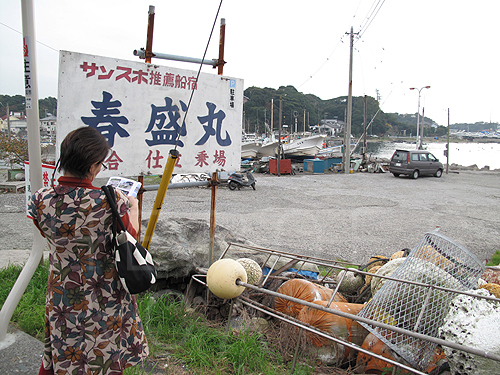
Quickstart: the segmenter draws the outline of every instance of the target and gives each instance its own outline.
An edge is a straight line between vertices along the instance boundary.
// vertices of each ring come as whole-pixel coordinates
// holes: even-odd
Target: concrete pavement
[[[25,264],[28,259],[32,249],[12,249],[10,250],[4,250],[0,251],[0,269],[5,267],[10,264],[17,264],[21,265]],[[49,251],[44,251],[44,256],[43,254],[44,259],[47,259],[49,255]]]
[[[282,176],[256,175],[258,190],[246,189],[231,191],[223,185],[218,189],[216,223],[263,247],[329,259],[341,259],[354,262],[363,262],[377,254],[389,256],[395,251],[415,246],[426,232],[439,226],[443,234],[465,247],[482,261],[500,249],[500,219],[498,212],[500,201],[500,172],[464,172],[460,171],[438,178],[431,177],[414,180],[406,178],[395,178],[388,174],[357,173],[352,175],[338,174]],[[33,225],[26,219],[24,194],[7,193],[0,195],[0,267],[9,262],[25,262],[30,254]],[[210,188],[170,190],[165,199],[162,215],[182,218],[210,220]],[[27,363],[18,354],[28,352],[41,355],[41,343],[20,333],[9,347],[0,350],[0,372],[7,374],[37,374],[29,369],[23,373],[18,370]],[[143,220],[151,212],[156,192],[145,192],[143,206]],[[33,365],[39,367],[41,359],[31,356]],[[24,345],[35,345],[27,350]]]
[[[0,373],[4,375],[25,374],[34,375],[38,374],[42,361],[41,358],[43,351],[43,343],[40,341],[10,325],[8,333],[4,341],[0,341]]]

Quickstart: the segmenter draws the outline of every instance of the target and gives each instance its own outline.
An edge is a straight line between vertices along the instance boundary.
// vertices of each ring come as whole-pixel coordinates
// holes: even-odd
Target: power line
[[[298,89],[301,87],[315,76],[329,61],[333,54],[334,54],[340,43],[343,43],[343,39],[345,38],[345,34],[342,34],[341,38],[340,38],[332,51],[326,59],[312,75],[311,75],[300,85],[296,88]],[[356,18],[356,16],[359,10],[362,0],[359,0],[357,7],[352,18]]]
[[[363,22],[360,25],[360,27],[358,31],[359,32],[369,20],[370,18],[370,14],[373,13],[374,9],[376,9],[376,1],[380,2],[379,1],[381,0],[374,0],[374,1],[371,6],[368,10],[368,11],[366,15]]]
[[[296,88],[300,88],[301,87],[316,75],[329,61],[331,57],[334,53],[341,42],[343,43],[343,39],[345,36],[346,35],[342,35],[342,36],[337,43],[333,50],[320,67],[311,75],[300,85]]]
[[[373,21],[377,15],[383,5],[385,1],[386,0],[374,0],[377,1],[376,5],[374,1],[374,5],[376,6],[372,6],[373,9],[369,15],[367,15],[366,20],[368,23],[360,26],[360,28],[358,32],[359,36],[359,38],[361,38]]]
[[[1,22],[0,21],[0,25],[2,25],[21,35],[23,35],[22,32],[19,31]],[[42,45],[59,53],[59,50],[56,49],[52,47],[45,44],[44,43],[37,40],[36,41],[36,42]]]
[[[374,0],[366,15],[364,20],[361,24],[359,28],[358,35],[358,40],[362,35],[367,29],[371,23],[378,13],[385,1],[386,0]],[[313,74],[308,77],[304,82],[297,87],[298,89],[301,87],[314,77],[329,61],[341,42],[343,43],[343,38],[346,36],[343,34],[330,54],[326,59]],[[362,0],[360,0],[352,19],[356,18]]]
[[[219,14],[222,4],[223,0],[220,1],[216,14],[209,36],[204,52],[197,74],[196,79],[196,86],[197,85],[201,71],[209,46],[212,36]],[[187,107],[185,112],[182,124],[183,129],[185,126],[185,122],[192,100],[195,90],[195,85],[193,85]],[[182,131],[182,128],[178,134],[175,145],[175,150],[176,150],[179,142]]]

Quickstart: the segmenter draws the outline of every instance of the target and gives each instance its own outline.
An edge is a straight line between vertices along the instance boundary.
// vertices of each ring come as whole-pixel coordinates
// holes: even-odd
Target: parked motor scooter
[[[228,180],[228,186],[230,190],[235,190],[236,188],[241,189],[241,187],[245,187],[250,186],[255,190],[255,183],[256,181],[249,169],[245,171],[246,175],[245,179],[242,173],[233,173],[229,175]]]

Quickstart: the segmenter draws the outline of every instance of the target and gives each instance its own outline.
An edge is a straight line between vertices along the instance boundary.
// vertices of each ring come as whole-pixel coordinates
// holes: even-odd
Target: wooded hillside
[[[297,128],[299,132],[304,130],[304,122],[306,131],[310,131],[310,127],[319,124],[321,119],[335,119],[343,123],[346,115],[347,101],[347,95],[325,101],[312,94],[304,94],[300,92],[293,86],[282,86],[278,89],[253,87],[247,88],[244,92],[245,98],[243,119],[245,131],[251,133],[266,133],[265,123],[271,126],[271,99],[274,99],[274,129],[278,129],[280,97],[282,101],[282,124],[291,126],[293,132],[295,129],[295,114],[297,121]],[[379,136],[390,135],[416,135],[416,113],[412,114],[386,113],[379,111],[367,133]],[[352,124],[352,134],[358,136],[362,134],[364,119],[364,97],[353,97]],[[7,103],[11,112],[25,112],[24,95],[0,95],[0,116],[5,115]],[[50,114],[57,116],[57,99],[52,96],[39,100],[39,114],[41,119]],[[498,127],[497,123],[478,122],[474,124],[452,124],[450,128],[474,132],[491,129],[495,131]],[[431,118],[420,119],[420,124],[424,124],[424,135],[444,135],[447,131],[445,126],[432,127],[430,125],[437,125]],[[379,103],[375,98],[367,96],[367,122],[370,122],[379,109]]]
[[[271,99],[274,99],[274,128],[277,129],[279,118],[279,109],[280,97],[282,101],[282,124],[292,125],[295,130],[295,122],[294,111],[297,115],[297,131],[303,131],[305,122],[305,128],[308,132],[311,126],[318,125],[322,119],[335,119],[344,122],[346,116],[347,102],[347,96],[326,100],[322,100],[315,95],[299,93],[293,86],[282,86],[278,89],[251,87],[247,88],[244,93],[248,100],[244,105],[244,115],[245,131],[253,133],[260,133],[265,132],[264,120],[271,124]],[[374,98],[367,95],[367,124],[377,114],[367,133],[380,136],[387,135],[401,135],[406,129],[406,134],[416,133],[416,117],[413,124],[398,120],[397,114],[379,112],[379,102]],[[364,121],[364,97],[353,97],[351,133],[357,137],[362,134]]]

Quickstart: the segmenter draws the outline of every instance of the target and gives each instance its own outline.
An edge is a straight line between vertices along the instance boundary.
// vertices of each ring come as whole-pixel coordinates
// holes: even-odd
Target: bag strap
[[[102,186],[101,188],[104,192],[107,198],[108,203],[110,206],[114,217],[117,221],[122,231],[126,231],[126,229],[121,217],[120,216],[117,210],[116,206],[115,193],[114,189],[112,185],[107,185],[109,186]]]

